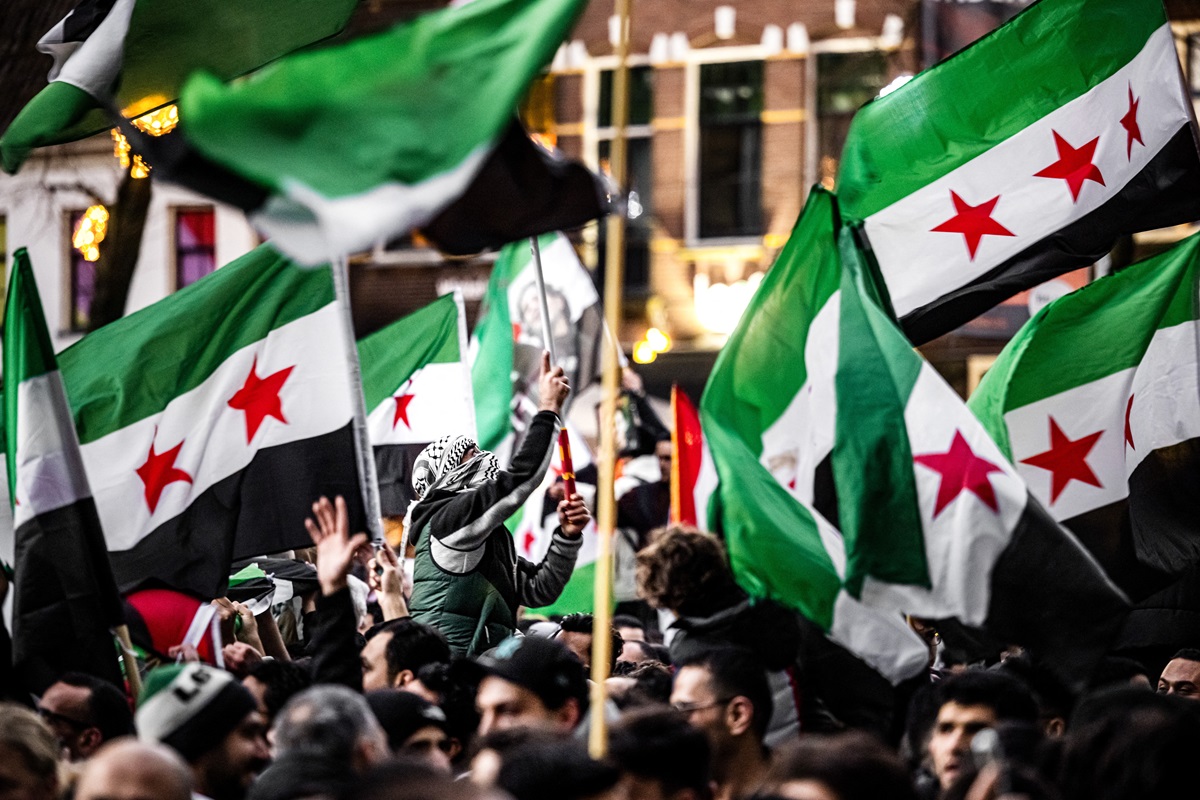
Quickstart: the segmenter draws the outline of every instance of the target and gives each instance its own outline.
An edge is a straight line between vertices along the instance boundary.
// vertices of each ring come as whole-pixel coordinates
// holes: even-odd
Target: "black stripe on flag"
[[[61,21],[62,31],[62,37],[61,42],[83,42],[91,36],[111,11],[115,4],[115,0],[83,0]]]
[[[905,333],[914,344],[923,344],[962,325],[1017,293],[1072,270],[1093,264],[1110,251],[1119,235],[1200,219],[1200,158],[1190,124],[1179,130],[1137,176],[1095,211],[1044,238],[970,283],[949,291],[934,301],[905,315],[900,321]]]
[[[123,612],[100,535],[100,523],[93,500],[89,497],[52,511],[42,513],[19,526],[15,532],[13,620],[13,664],[19,684],[38,694],[66,671],[86,672],[123,687],[115,646],[109,630],[122,622]]]
[[[373,447],[380,495],[381,512],[385,516],[402,516],[406,513],[408,506],[416,497],[411,483],[415,461],[426,445],[425,443],[411,443],[407,444],[379,445]]]
[[[346,498],[352,532],[366,530],[366,519],[357,476],[353,432],[350,425],[324,435],[259,450],[245,469],[220,481],[201,493],[181,514],[165,522],[130,549],[109,553],[117,581],[123,593],[158,583],[205,598],[223,597],[234,560],[312,545],[303,521],[312,514],[312,503],[322,496]]]

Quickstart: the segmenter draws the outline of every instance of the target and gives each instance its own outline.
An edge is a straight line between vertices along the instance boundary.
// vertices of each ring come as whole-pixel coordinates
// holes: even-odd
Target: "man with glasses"
[[[704,733],[711,749],[711,778],[715,785],[714,800],[735,800],[752,795],[763,784],[769,764],[769,753],[764,741],[773,706],[766,672],[752,652],[744,648],[722,647],[696,652],[679,663],[670,699],[672,707],[686,715],[689,723]]]
[[[134,733],[133,718],[128,702],[122,692],[110,683],[83,673],[71,672],[64,675],[44,692],[38,703],[38,712],[56,734],[67,758],[73,762],[85,761],[107,741]]]

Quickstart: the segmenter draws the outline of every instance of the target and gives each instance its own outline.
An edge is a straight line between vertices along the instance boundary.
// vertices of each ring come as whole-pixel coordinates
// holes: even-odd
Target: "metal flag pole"
[[[619,383],[618,346],[603,348],[602,410],[601,415],[597,527],[598,545],[595,574],[593,632],[591,667],[591,723],[589,733],[589,751],[595,759],[607,755],[608,733],[604,710],[606,697],[605,682],[608,677],[611,654],[611,623],[612,539],[615,528],[616,508],[614,490],[616,461],[615,420]],[[612,105],[613,136],[610,163],[611,177],[618,187],[624,186],[626,173],[626,129],[628,122],[628,67],[630,0],[615,0],[615,10],[618,21],[617,64],[613,82]],[[623,207],[607,218],[604,306],[606,324],[616,343],[621,327],[625,219]]]
[[[539,293],[543,339],[546,349],[549,353],[552,369],[558,362],[552,331],[539,242],[535,236],[530,238],[537,289]],[[569,437],[565,424],[559,432],[559,447],[560,463],[564,485],[565,497],[569,497],[576,493],[575,477]]]
[[[337,305],[343,321],[346,356],[349,368],[352,387],[353,425],[354,441],[368,533],[372,542],[377,546],[385,541],[375,462],[367,428],[365,402],[362,384],[361,370],[352,322],[347,257],[341,256],[330,261]]]

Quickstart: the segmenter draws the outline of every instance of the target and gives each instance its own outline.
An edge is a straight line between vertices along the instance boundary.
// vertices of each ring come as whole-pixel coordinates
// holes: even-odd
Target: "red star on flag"
[[[938,472],[941,476],[934,514],[935,519],[944,508],[965,490],[970,491],[996,513],[999,509],[995,492],[988,476],[993,472],[1003,472],[1002,468],[976,455],[960,432],[956,430],[948,452],[920,455],[913,457],[916,463]]]
[[[411,431],[411,425],[408,416],[408,407],[416,395],[405,393],[394,397],[396,405],[393,423],[393,430],[401,420]]]
[[[257,357],[255,357],[251,370],[243,385],[228,402],[228,406],[245,412],[248,445],[267,417],[272,417],[287,425],[287,421],[283,414],[280,393],[294,366],[283,369],[263,378],[256,375]]]
[[[146,462],[135,471],[143,482],[145,498],[151,514],[155,511],[165,487],[171,483],[180,481],[192,483],[193,479],[188,473],[173,466],[182,447],[183,441],[164,453],[155,453],[153,439]]]
[[[523,549],[526,554],[532,554],[532,547],[536,540],[536,538],[532,531],[527,531],[523,539]]]
[[[1127,404],[1127,408],[1125,413],[1124,436],[1125,443],[1132,449],[1136,449],[1133,438],[1132,433],[1130,420],[1133,402],[1134,402],[1134,396],[1132,393]]]
[[[1055,419],[1050,416],[1050,449],[1044,452],[1023,460],[1020,462],[1051,472],[1052,479],[1051,492],[1051,505],[1055,502],[1072,479],[1097,487],[1102,485],[1088,464],[1086,458],[1104,431],[1099,431],[1082,437],[1077,440],[1071,440],[1061,429]]]
[[[1067,182],[1073,201],[1077,201],[1084,182],[1091,179],[1104,187],[1104,179],[1098,167],[1092,163],[1099,137],[1093,139],[1079,148],[1075,148],[1060,135],[1056,131],[1052,131],[1059,159],[1039,172],[1034,176],[1056,179],[1063,179]]]
[[[1137,115],[1140,99],[1135,99],[1130,82],[1128,91],[1129,107],[1124,116],[1120,118],[1120,123],[1127,133],[1127,160],[1131,159],[1132,145],[1135,141],[1145,147],[1137,120]]]
[[[992,218],[992,213],[1000,199],[999,195],[977,206],[973,206],[964,201],[957,193],[951,190],[951,197],[957,215],[930,230],[934,232],[943,232],[960,233],[964,235],[970,258],[973,262],[982,237],[986,235],[1013,236],[1016,235]]]

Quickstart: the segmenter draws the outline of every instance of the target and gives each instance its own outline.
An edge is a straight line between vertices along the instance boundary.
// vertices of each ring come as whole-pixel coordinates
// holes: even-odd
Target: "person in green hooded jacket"
[[[503,471],[495,454],[480,450],[474,440],[465,436],[447,436],[427,446],[414,462],[413,484],[417,497],[406,526],[408,542],[415,547],[413,590],[409,605],[413,619],[440,629],[457,655],[476,656],[495,646],[515,632],[518,606],[542,607],[555,601],[572,574],[589,513],[578,493],[562,500],[558,507],[559,524],[544,558],[536,564],[518,556],[513,536],[503,524],[541,483],[550,462],[561,425],[560,415],[570,387],[561,367],[550,368],[548,352],[543,354],[539,383],[539,407],[509,468]]]

